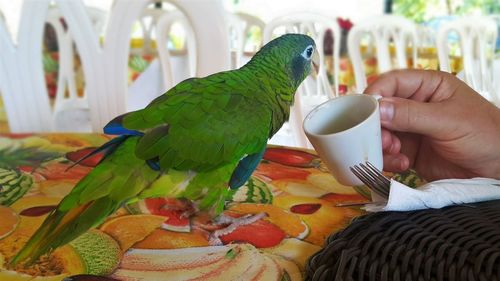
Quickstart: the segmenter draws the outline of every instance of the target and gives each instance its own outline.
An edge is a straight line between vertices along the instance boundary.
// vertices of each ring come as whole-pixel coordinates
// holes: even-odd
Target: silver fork
[[[359,179],[374,192],[380,196],[386,199],[389,197],[390,183],[390,179],[383,175],[381,171],[379,170],[369,162],[365,162],[365,164],[361,163],[350,168],[350,169],[358,179]]]

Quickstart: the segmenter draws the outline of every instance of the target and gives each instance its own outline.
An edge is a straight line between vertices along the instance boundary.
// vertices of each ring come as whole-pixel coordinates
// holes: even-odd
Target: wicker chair
[[[385,212],[369,214],[355,220],[344,230],[329,237],[324,248],[309,259],[307,266],[307,280],[369,280],[373,281],[392,280],[486,280],[491,281],[500,280],[500,200],[435,209],[406,212]]]

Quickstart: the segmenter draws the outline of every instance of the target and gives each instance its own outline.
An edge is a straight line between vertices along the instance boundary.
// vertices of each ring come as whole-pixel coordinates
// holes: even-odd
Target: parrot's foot
[[[209,244],[213,246],[223,245],[222,241],[218,238],[221,236],[226,235],[232,232],[240,226],[245,225],[251,224],[263,218],[267,217],[267,213],[260,213],[252,215],[248,214],[240,217],[233,217],[222,214],[215,221],[215,225],[221,226],[222,225],[227,225],[226,227],[216,230],[211,233],[209,237]]]

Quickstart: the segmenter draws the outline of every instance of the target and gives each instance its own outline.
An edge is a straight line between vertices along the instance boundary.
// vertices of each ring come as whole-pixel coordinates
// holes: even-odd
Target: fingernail
[[[391,160],[391,165],[393,168],[394,169],[398,171],[398,172],[401,171],[401,159],[400,159],[396,157],[393,157],[395,158]]]
[[[393,119],[394,115],[394,104],[384,99],[381,99],[380,101],[379,99],[380,116],[382,121],[390,121]]]
[[[403,158],[402,160],[401,158],[400,167],[401,171],[404,171],[408,169],[409,167],[409,160],[407,158]]]

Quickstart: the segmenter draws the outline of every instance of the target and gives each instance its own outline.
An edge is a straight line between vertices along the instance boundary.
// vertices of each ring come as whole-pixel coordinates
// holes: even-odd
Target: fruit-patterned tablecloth
[[[91,158],[68,170],[69,166],[96,147],[110,139],[109,136],[98,134],[27,134],[23,135],[0,135],[0,280],[59,280],[72,275],[72,280],[90,280],[88,274],[119,280],[183,280],[187,279],[226,280],[241,278],[252,280],[301,280],[306,259],[320,249],[328,235],[345,227],[355,217],[364,213],[359,207],[337,207],[338,203],[367,201],[351,187],[340,185],[327,171],[314,152],[283,147],[269,147],[262,161],[247,184],[228,196],[226,209],[218,218],[199,211],[186,218],[183,201],[163,198],[149,199],[124,206],[100,225],[70,243],[41,258],[35,265],[27,268],[9,268],[8,262],[39,226],[47,215],[81,178],[89,172],[99,159]]]

